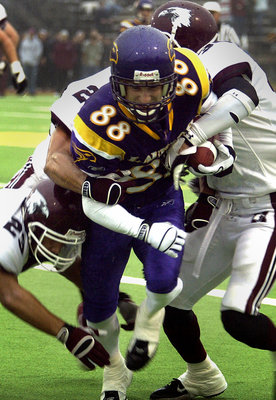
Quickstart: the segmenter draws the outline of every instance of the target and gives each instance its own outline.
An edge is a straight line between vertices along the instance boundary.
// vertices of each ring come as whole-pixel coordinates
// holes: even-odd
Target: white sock
[[[98,323],[94,323],[90,321],[86,321],[88,325],[99,332],[99,336],[94,335],[97,339],[103,346],[111,356],[119,353],[119,329],[120,331],[118,319],[115,312],[111,317],[103,321]]]
[[[172,302],[179,294],[182,290],[183,284],[182,280],[179,277],[177,280],[177,284],[175,287],[171,292],[163,294],[151,292],[150,290],[146,289],[147,295],[146,302],[146,306],[149,313],[149,317],[150,317],[155,313]]]
[[[194,372],[199,371],[201,370],[210,368],[211,364],[211,360],[209,356],[207,355],[204,361],[197,363],[187,363],[187,367],[190,372]]]

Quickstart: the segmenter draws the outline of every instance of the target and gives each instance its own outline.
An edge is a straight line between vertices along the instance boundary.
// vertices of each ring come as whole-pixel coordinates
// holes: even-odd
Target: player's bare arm
[[[64,324],[64,321],[63,321],[51,313],[28,291],[19,285],[16,275],[7,272],[0,267],[0,300],[3,306],[18,317],[33,326],[50,335],[56,336]]]
[[[75,164],[71,154],[70,147],[70,136],[61,127],[57,127],[53,133],[51,139],[49,147],[45,166],[44,171],[55,183],[62,187],[73,191],[80,194],[82,193],[82,185],[86,178],[86,174],[78,168]]]

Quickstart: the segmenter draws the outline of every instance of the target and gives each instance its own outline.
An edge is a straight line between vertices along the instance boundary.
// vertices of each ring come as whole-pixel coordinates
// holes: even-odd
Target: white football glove
[[[175,190],[178,190],[180,186],[181,177],[187,175],[187,168],[188,170],[187,161],[188,157],[192,154],[195,154],[197,150],[197,146],[191,146],[181,151],[174,161],[172,167],[173,178]]]
[[[15,61],[10,64],[10,68],[12,77],[12,81],[15,88],[18,94],[23,92],[27,86],[27,79],[25,75],[24,71],[20,62],[21,61]]]
[[[173,258],[177,258],[180,251],[184,245],[186,236],[185,232],[168,222],[157,222],[153,223],[134,216],[121,206],[119,204],[110,206],[93,200],[82,195],[82,204],[84,213],[88,218],[102,226],[115,232],[121,233],[143,241],[149,244],[153,247]]]
[[[165,164],[166,169],[169,171],[171,171],[173,166],[173,164],[176,158],[179,154],[179,151],[183,144],[185,140],[185,139],[181,137],[182,138],[177,139],[168,149],[166,153]]]
[[[187,234],[182,230],[176,227],[168,222],[160,222],[152,223],[148,221],[144,220],[141,224],[138,233],[137,239],[141,240],[149,244],[154,248],[164,253],[173,258],[177,258],[179,253],[182,249],[185,243],[185,239]]]
[[[203,175],[197,174],[198,177],[206,175],[213,175],[219,177],[224,176],[232,172],[233,166],[236,156],[233,148],[225,145],[218,140],[214,139],[214,144],[217,149],[218,154],[215,160],[211,166],[205,166],[201,164],[198,166],[198,170],[203,173],[201,174]]]

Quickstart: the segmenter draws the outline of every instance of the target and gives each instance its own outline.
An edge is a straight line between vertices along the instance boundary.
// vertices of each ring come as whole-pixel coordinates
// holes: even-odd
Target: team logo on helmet
[[[37,191],[35,191],[35,193],[34,191],[28,200],[27,200],[26,204],[26,208],[29,215],[36,213],[39,210],[47,219],[49,216],[49,211],[46,200],[45,199],[42,195],[42,194]]]
[[[168,40],[167,44],[168,48],[168,55],[171,62],[175,59],[175,53],[171,40]]]
[[[191,10],[186,9],[177,7],[171,7],[167,9],[162,11],[161,12],[158,16],[159,17],[169,17],[171,21],[172,25],[172,33],[175,33],[177,29],[183,27],[183,26],[188,27],[191,25]]]
[[[118,48],[117,43],[113,42],[113,44],[110,55],[110,62],[114,62],[116,65],[118,62]]]

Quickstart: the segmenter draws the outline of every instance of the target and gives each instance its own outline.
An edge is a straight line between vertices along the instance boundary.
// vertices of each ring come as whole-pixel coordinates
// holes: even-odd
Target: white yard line
[[[142,286],[146,286],[146,281],[142,278],[138,278],[126,276],[122,276],[121,283],[124,283],[137,285]],[[221,298],[225,295],[225,290],[218,289],[214,289],[207,293],[208,297],[209,296]],[[262,302],[262,304],[270,305],[272,306],[276,306],[276,299],[269,298],[265,298]],[[36,266],[35,269],[40,269],[45,271],[48,269],[46,269],[41,266]]]

